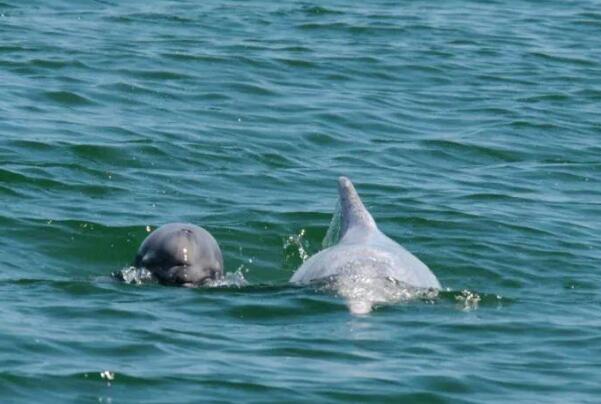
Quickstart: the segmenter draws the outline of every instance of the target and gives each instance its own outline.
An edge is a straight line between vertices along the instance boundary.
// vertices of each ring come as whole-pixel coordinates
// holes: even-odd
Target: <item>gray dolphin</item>
[[[188,286],[200,285],[211,279],[221,278],[223,274],[223,260],[221,251],[217,242],[209,232],[198,226],[186,223],[169,223],[155,230],[142,242],[134,261],[134,266],[138,268],[144,268],[150,271],[161,283]]]
[[[361,287],[357,287],[357,283],[346,284],[346,290],[340,291],[342,295],[361,304],[354,306],[351,301],[351,311],[362,313],[370,311],[373,303],[387,302],[386,296],[374,296],[378,294],[390,296],[390,288],[382,282],[389,280],[393,280],[410,287],[422,289],[440,289],[440,283],[427,266],[407,250],[381,232],[373,218],[362,202],[351,181],[345,177],[339,177],[338,186],[341,214],[340,238],[337,244],[325,249],[310,257],[293,275],[289,282],[297,284],[307,284],[315,281],[329,279],[333,277],[345,279],[362,280]],[[338,288],[345,288],[344,284],[338,283]]]

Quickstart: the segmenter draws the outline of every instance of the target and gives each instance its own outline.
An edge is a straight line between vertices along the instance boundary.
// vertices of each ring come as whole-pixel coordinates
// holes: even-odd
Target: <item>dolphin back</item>
[[[338,183],[338,187],[341,210],[341,223],[340,238],[343,238],[350,229],[361,228],[367,231],[377,229],[377,226],[373,218],[362,202],[350,179],[344,176],[339,178]]]

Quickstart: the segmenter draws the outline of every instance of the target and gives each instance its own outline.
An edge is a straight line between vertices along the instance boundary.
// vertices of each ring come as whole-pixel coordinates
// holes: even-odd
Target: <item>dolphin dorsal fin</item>
[[[343,238],[349,229],[354,228],[362,228],[365,230],[370,230],[377,229],[377,226],[373,218],[362,202],[350,179],[344,176],[339,178],[338,183],[338,187],[341,210],[341,223],[340,238]]]

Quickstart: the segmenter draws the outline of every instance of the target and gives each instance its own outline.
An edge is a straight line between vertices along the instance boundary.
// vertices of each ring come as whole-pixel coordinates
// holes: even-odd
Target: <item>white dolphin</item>
[[[339,198],[341,211],[340,236],[338,243],[317,253],[304,262],[290,279],[291,283],[303,285],[316,281],[332,279],[336,281],[333,286],[337,293],[346,298],[353,313],[368,313],[374,304],[396,301],[413,296],[408,291],[412,289],[423,290],[437,290],[441,288],[439,281],[426,265],[404,248],[381,232],[378,228],[373,218],[362,202],[351,181],[345,177],[340,177],[338,183]]]

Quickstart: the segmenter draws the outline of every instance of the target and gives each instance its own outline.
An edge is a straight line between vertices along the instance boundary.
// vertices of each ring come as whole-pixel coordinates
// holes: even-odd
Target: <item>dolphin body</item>
[[[351,181],[345,177],[339,177],[338,188],[341,211],[340,238],[338,243],[317,253],[304,262],[290,279],[291,283],[303,285],[322,280],[336,279],[335,289],[348,300],[351,311],[358,314],[369,312],[374,303],[385,303],[390,301],[392,297],[400,297],[398,292],[391,293],[391,287],[402,285],[405,291],[409,288],[422,289],[440,289],[441,285],[435,276],[423,262],[379,230],[373,218],[362,202]]]

